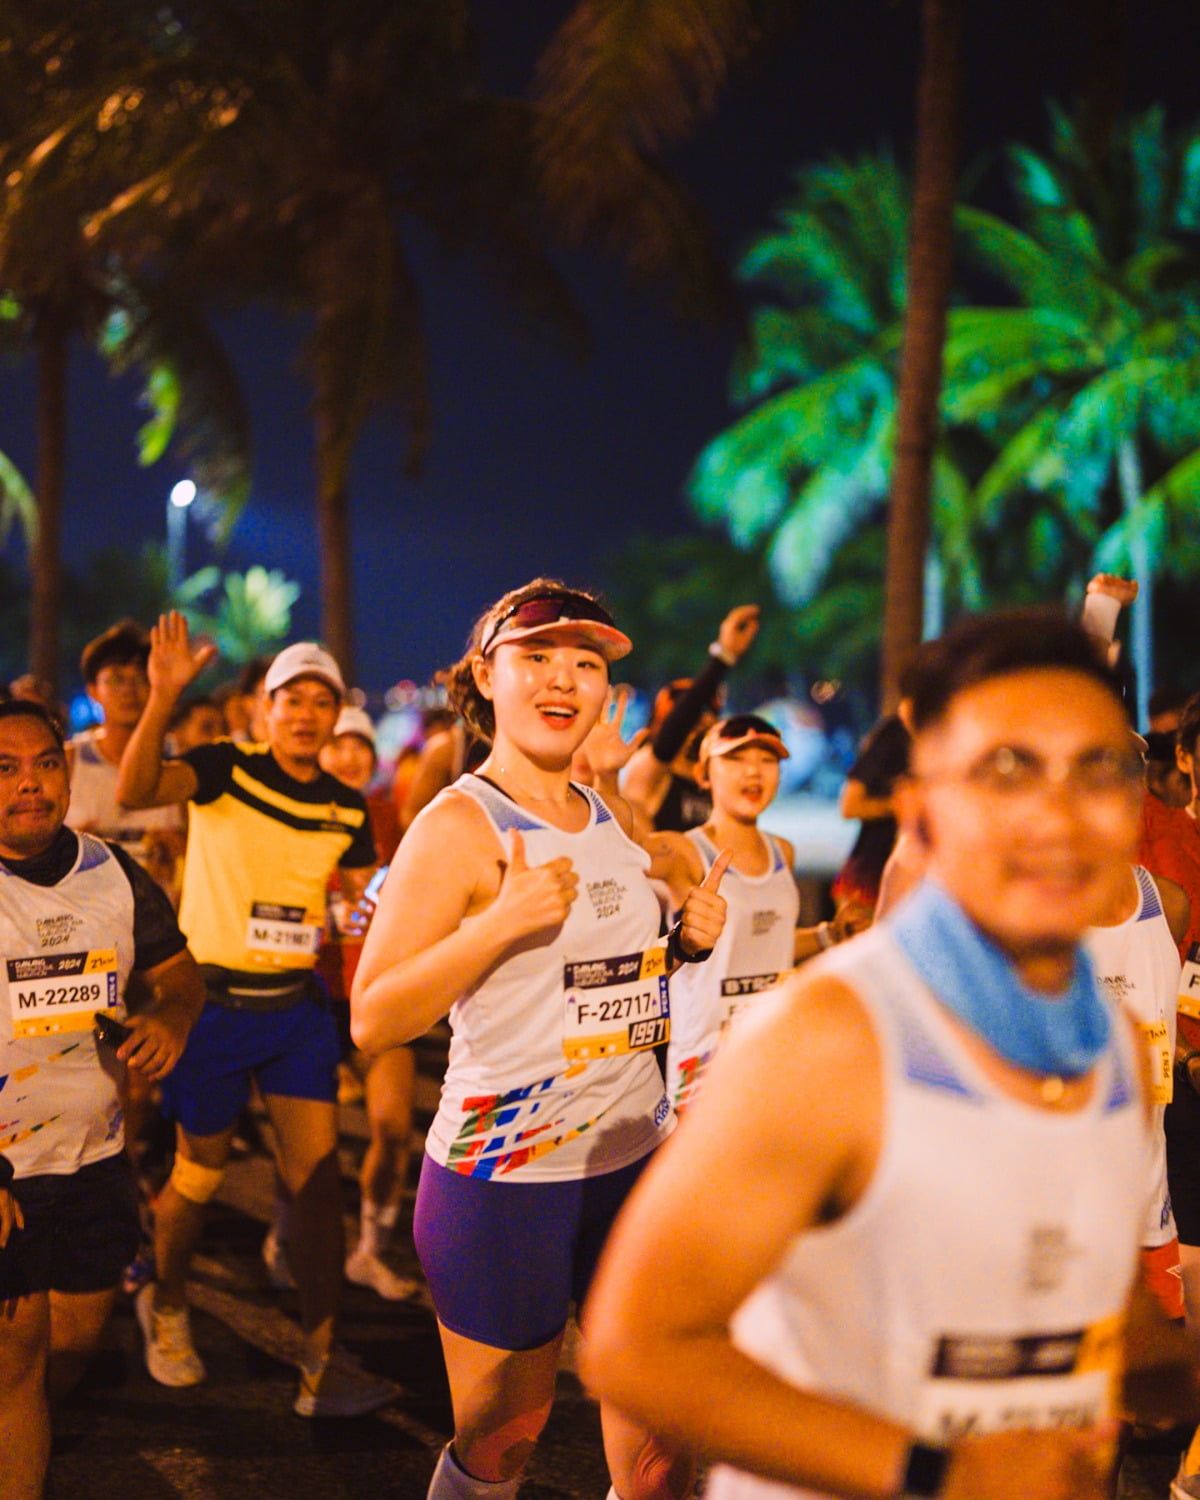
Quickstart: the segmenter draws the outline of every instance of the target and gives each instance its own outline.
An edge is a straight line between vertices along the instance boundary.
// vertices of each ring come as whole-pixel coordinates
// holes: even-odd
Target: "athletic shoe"
[[[347,1259],[344,1267],[346,1279],[357,1285],[370,1288],[386,1300],[403,1301],[419,1296],[422,1289],[420,1282],[398,1275],[378,1256],[359,1247],[354,1250]]]
[[[272,1225],[262,1243],[261,1254],[270,1284],[278,1290],[293,1290],[297,1287],[289,1262],[286,1243],[278,1238],[275,1226]]]
[[[339,1352],[326,1358],[314,1370],[302,1365],[298,1392],[292,1408],[301,1417],[350,1417],[368,1414],[396,1399],[401,1392],[392,1382],[369,1375]]]
[[[187,1387],[196,1385],[205,1379],[205,1368],[192,1343],[188,1310],[155,1307],[156,1284],[150,1283],[139,1291],[135,1300],[136,1315],[145,1339],[145,1358],[148,1371],[158,1383],[171,1387]]]

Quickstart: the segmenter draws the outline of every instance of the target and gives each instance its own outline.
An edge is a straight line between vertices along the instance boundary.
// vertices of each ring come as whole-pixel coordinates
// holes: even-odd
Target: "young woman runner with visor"
[[[721,934],[725,905],[717,890],[726,860],[688,897],[664,951],[646,853],[632,841],[629,807],[570,781],[570,761],[606,706],[609,664],[632,647],[595,598],[542,578],[504,597],[477,622],[467,653],[449,675],[450,701],[492,749],[476,775],[465,775],[421,813],[402,843],[380,896],[351,997],[356,1042],[370,1053],[405,1044],[449,1012],[454,1037],[439,1110],[428,1136],[415,1217],[415,1239],[437,1312],[454,1407],[455,1433],[432,1478],[428,1500],[511,1500],[549,1413],[569,1304],[581,1302],[610,1223],[656,1145],[671,1131],[674,1117],[651,1049],[667,1038],[666,973],[712,948]],[[680,1500],[692,1487],[691,1459],[605,1407],[602,1411],[606,1456],[618,1500]]]

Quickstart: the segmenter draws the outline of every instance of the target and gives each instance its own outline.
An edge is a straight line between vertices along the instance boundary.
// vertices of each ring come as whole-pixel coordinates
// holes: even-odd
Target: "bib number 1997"
[[[569,1061],[585,1061],[620,1055],[661,1045],[670,1038],[670,1018],[664,945],[637,954],[566,964],[564,970],[564,1053]]]

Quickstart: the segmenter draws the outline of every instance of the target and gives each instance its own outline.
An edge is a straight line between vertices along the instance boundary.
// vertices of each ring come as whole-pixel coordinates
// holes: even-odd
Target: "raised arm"
[[[378,1052],[421,1036],[520,941],[560,928],[577,893],[577,878],[570,860],[562,857],[532,868],[526,864],[522,836],[514,831],[506,860],[481,812],[464,798],[451,795],[423,813],[403,840],[384,883],[356,973],[351,996],[351,1029],[356,1044],[368,1052]]]
[[[194,770],[182,760],[163,761],[163,741],[178,698],[216,655],[216,647],[210,644],[192,648],[185,617],[177,611],[162,615],[151,631],[151,646],[147,670],[151,689],[147,704],[124,752],[118,772],[117,799],[128,808],[153,807],[186,801],[195,794],[198,784]]]

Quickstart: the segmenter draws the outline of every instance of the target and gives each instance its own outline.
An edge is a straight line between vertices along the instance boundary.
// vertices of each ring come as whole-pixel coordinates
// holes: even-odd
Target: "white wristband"
[[[821,921],[815,929],[818,946],[822,951],[826,951],[835,945],[836,940],[827,921]]]
[[[713,642],[708,647],[708,654],[721,662],[727,667],[732,668],[736,665],[738,658],[729,653],[717,642]]]

